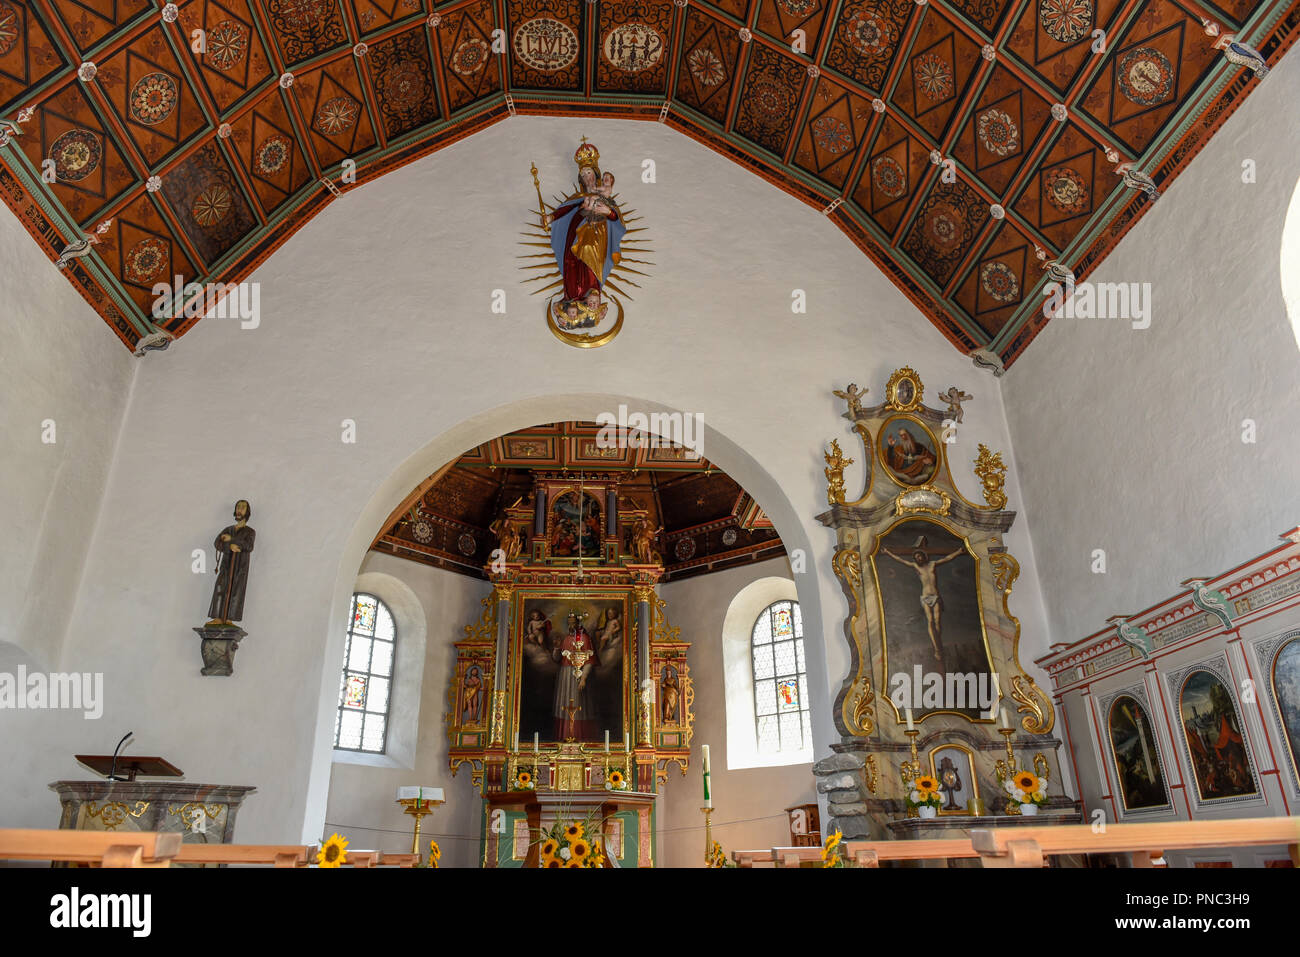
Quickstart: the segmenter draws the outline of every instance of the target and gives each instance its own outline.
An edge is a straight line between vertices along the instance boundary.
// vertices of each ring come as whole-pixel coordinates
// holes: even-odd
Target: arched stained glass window
[[[334,744],[337,749],[384,754],[392,682],[396,634],[393,617],[383,602],[373,595],[358,593],[353,596],[349,618]]]
[[[797,750],[812,746],[811,724],[808,706],[805,655],[800,605],[789,600],[772,603],[759,616],[753,628],[751,642],[754,683],[754,706],[758,751],[764,753]]]

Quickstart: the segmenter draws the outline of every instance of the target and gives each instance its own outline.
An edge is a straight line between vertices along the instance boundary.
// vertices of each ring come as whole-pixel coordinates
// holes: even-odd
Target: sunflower
[[[317,862],[320,868],[336,868],[346,863],[346,854],[345,849],[349,842],[339,834],[335,833],[322,845],[317,856]]]
[[[939,787],[939,782],[933,777],[929,775],[921,775],[914,780],[914,788],[924,798],[938,791]]]
[[[551,858],[543,864],[544,867],[551,868],[557,868],[565,866],[563,862],[556,858]]]
[[[1032,773],[1027,771],[1021,771],[1016,773],[1012,779],[1018,789],[1027,793],[1032,793],[1039,790],[1040,784],[1038,777]]]
[[[826,843],[825,850],[828,852],[835,850],[841,841],[842,839],[842,833],[838,830],[829,836]]]
[[[611,771],[608,779],[610,784],[615,787],[618,787],[622,785],[624,779],[622,773],[619,771]]]
[[[567,826],[564,833],[570,844],[574,841],[582,837],[584,832],[584,825],[580,822],[575,822]]]
[[[546,840],[541,846],[541,854],[545,857],[554,857],[558,848],[558,843],[554,838]]]
[[[587,856],[590,852],[590,845],[586,840],[579,838],[570,845],[572,859],[580,860]]]
[[[429,847],[429,863],[431,867],[436,868],[438,867],[441,855],[440,848],[435,839],[431,840]]]
[[[520,771],[517,775],[517,783],[525,787],[531,783],[532,777],[528,771]]]
[[[584,866],[582,862],[578,860],[574,859],[567,862],[566,867],[571,868],[578,868]]]

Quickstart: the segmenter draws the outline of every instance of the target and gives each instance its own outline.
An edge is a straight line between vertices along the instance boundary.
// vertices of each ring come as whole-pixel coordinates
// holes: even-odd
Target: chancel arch
[[[412,490],[421,487],[468,451],[519,430],[549,422],[594,421],[603,413],[625,406],[671,414],[679,410],[635,397],[600,395],[568,395],[518,402],[483,412],[434,439],[395,468],[364,505],[343,550],[331,605],[331,623],[324,641],[315,755],[310,780],[306,833],[320,831],[328,801],[330,821],[337,819],[330,781],[331,742],[338,701],[338,668],[352,595],[366,577],[357,578],[357,570],[386,560],[391,570],[393,558],[370,549],[399,508],[410,505]],[[806,571],[803,589],[787,578],[781,597],[800,600],[805,633],[819,634],[819,596],[807,537],[791,503],[767,470],[743,449],[710,426],[707,410],[700,442],[708,461],[748,493],[788,552],[799,552]],[[825,661],[818,642],[809,642],[805,654],[815,738],[818,720],[828,723],[829,700]],[[447,710],[443,688],[434,693],[425,687],[420,723],[424,734],[434,730]],[[430,620],[429,641],[444,646],[461,637],[461,626],[468,621]],[[699,633],[681,636],[697,647],[717,640],[714,635]],[[682,779],[677,766],[668,766],[669,789]],[[709,693],[721,698],[721,681]],[[698,782],[693,778],[686,787],[696,790]],[[692,756],[702,742],[697,735]],[[750,614],[745,635],[754,624]],[[749,721],[753,723],[751,694]],[[676,558],[686,553],[678,547]],[[771,602],[756,607],[755,613]]]

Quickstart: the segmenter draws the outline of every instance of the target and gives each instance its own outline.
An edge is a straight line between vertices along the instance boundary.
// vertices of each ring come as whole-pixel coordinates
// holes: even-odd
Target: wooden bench
[[[971,838],[948,838],[932,840],[847,841],[842,844],[842,857],[860,867],[873,868],[878,867],[880,861],[894,861],[963,858],[977,858],[980,854],[973,848]]]
[[[1108,824],[1102,832],[1094,832],[1091,825],[1074,825],[996,829],[976,829],[971,832],[971,843],[986,867],[1043,867],[1046,855],[1100,853],[1131,853],[1133,867],[1148,867],[1167,850],[1286,845],[1293,862],[1300,866],[1300,817],[1265,817],[1244,819]]]
[[[90,863],[108,867],[168,867],[182,846],[180,833],[18,829],[0,829],[0,859],[17,860],[47,860],[53,862]]]
[[[175,858],[176,863],[269,865],[279,868],[296,868],[307,867],[310,860],[307,846],[285,845],[190,844],[183,844]]]
[[[755,863],[774,863],[772,852],[769,848],[768,850],[738,850],[732,852],[732,859],[739,868],[752,868]]]
[[[364,868],[385,867],[415,868],[420,862],[420,856],[412,853],[387,852],[375,850],[353,850],[349,848],[345,852],[344,866]],[[309,864],[316,865],[319,846],[305,847]]]

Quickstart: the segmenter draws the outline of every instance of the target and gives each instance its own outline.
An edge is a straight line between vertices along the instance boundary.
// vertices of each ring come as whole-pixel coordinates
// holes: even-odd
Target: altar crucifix
[[[566,713],[565,740],[568,744],[575,740],[575,724],[574,717],[580,708],[574,704],[574,700],[570,698],[567,706],[563,709]]]

